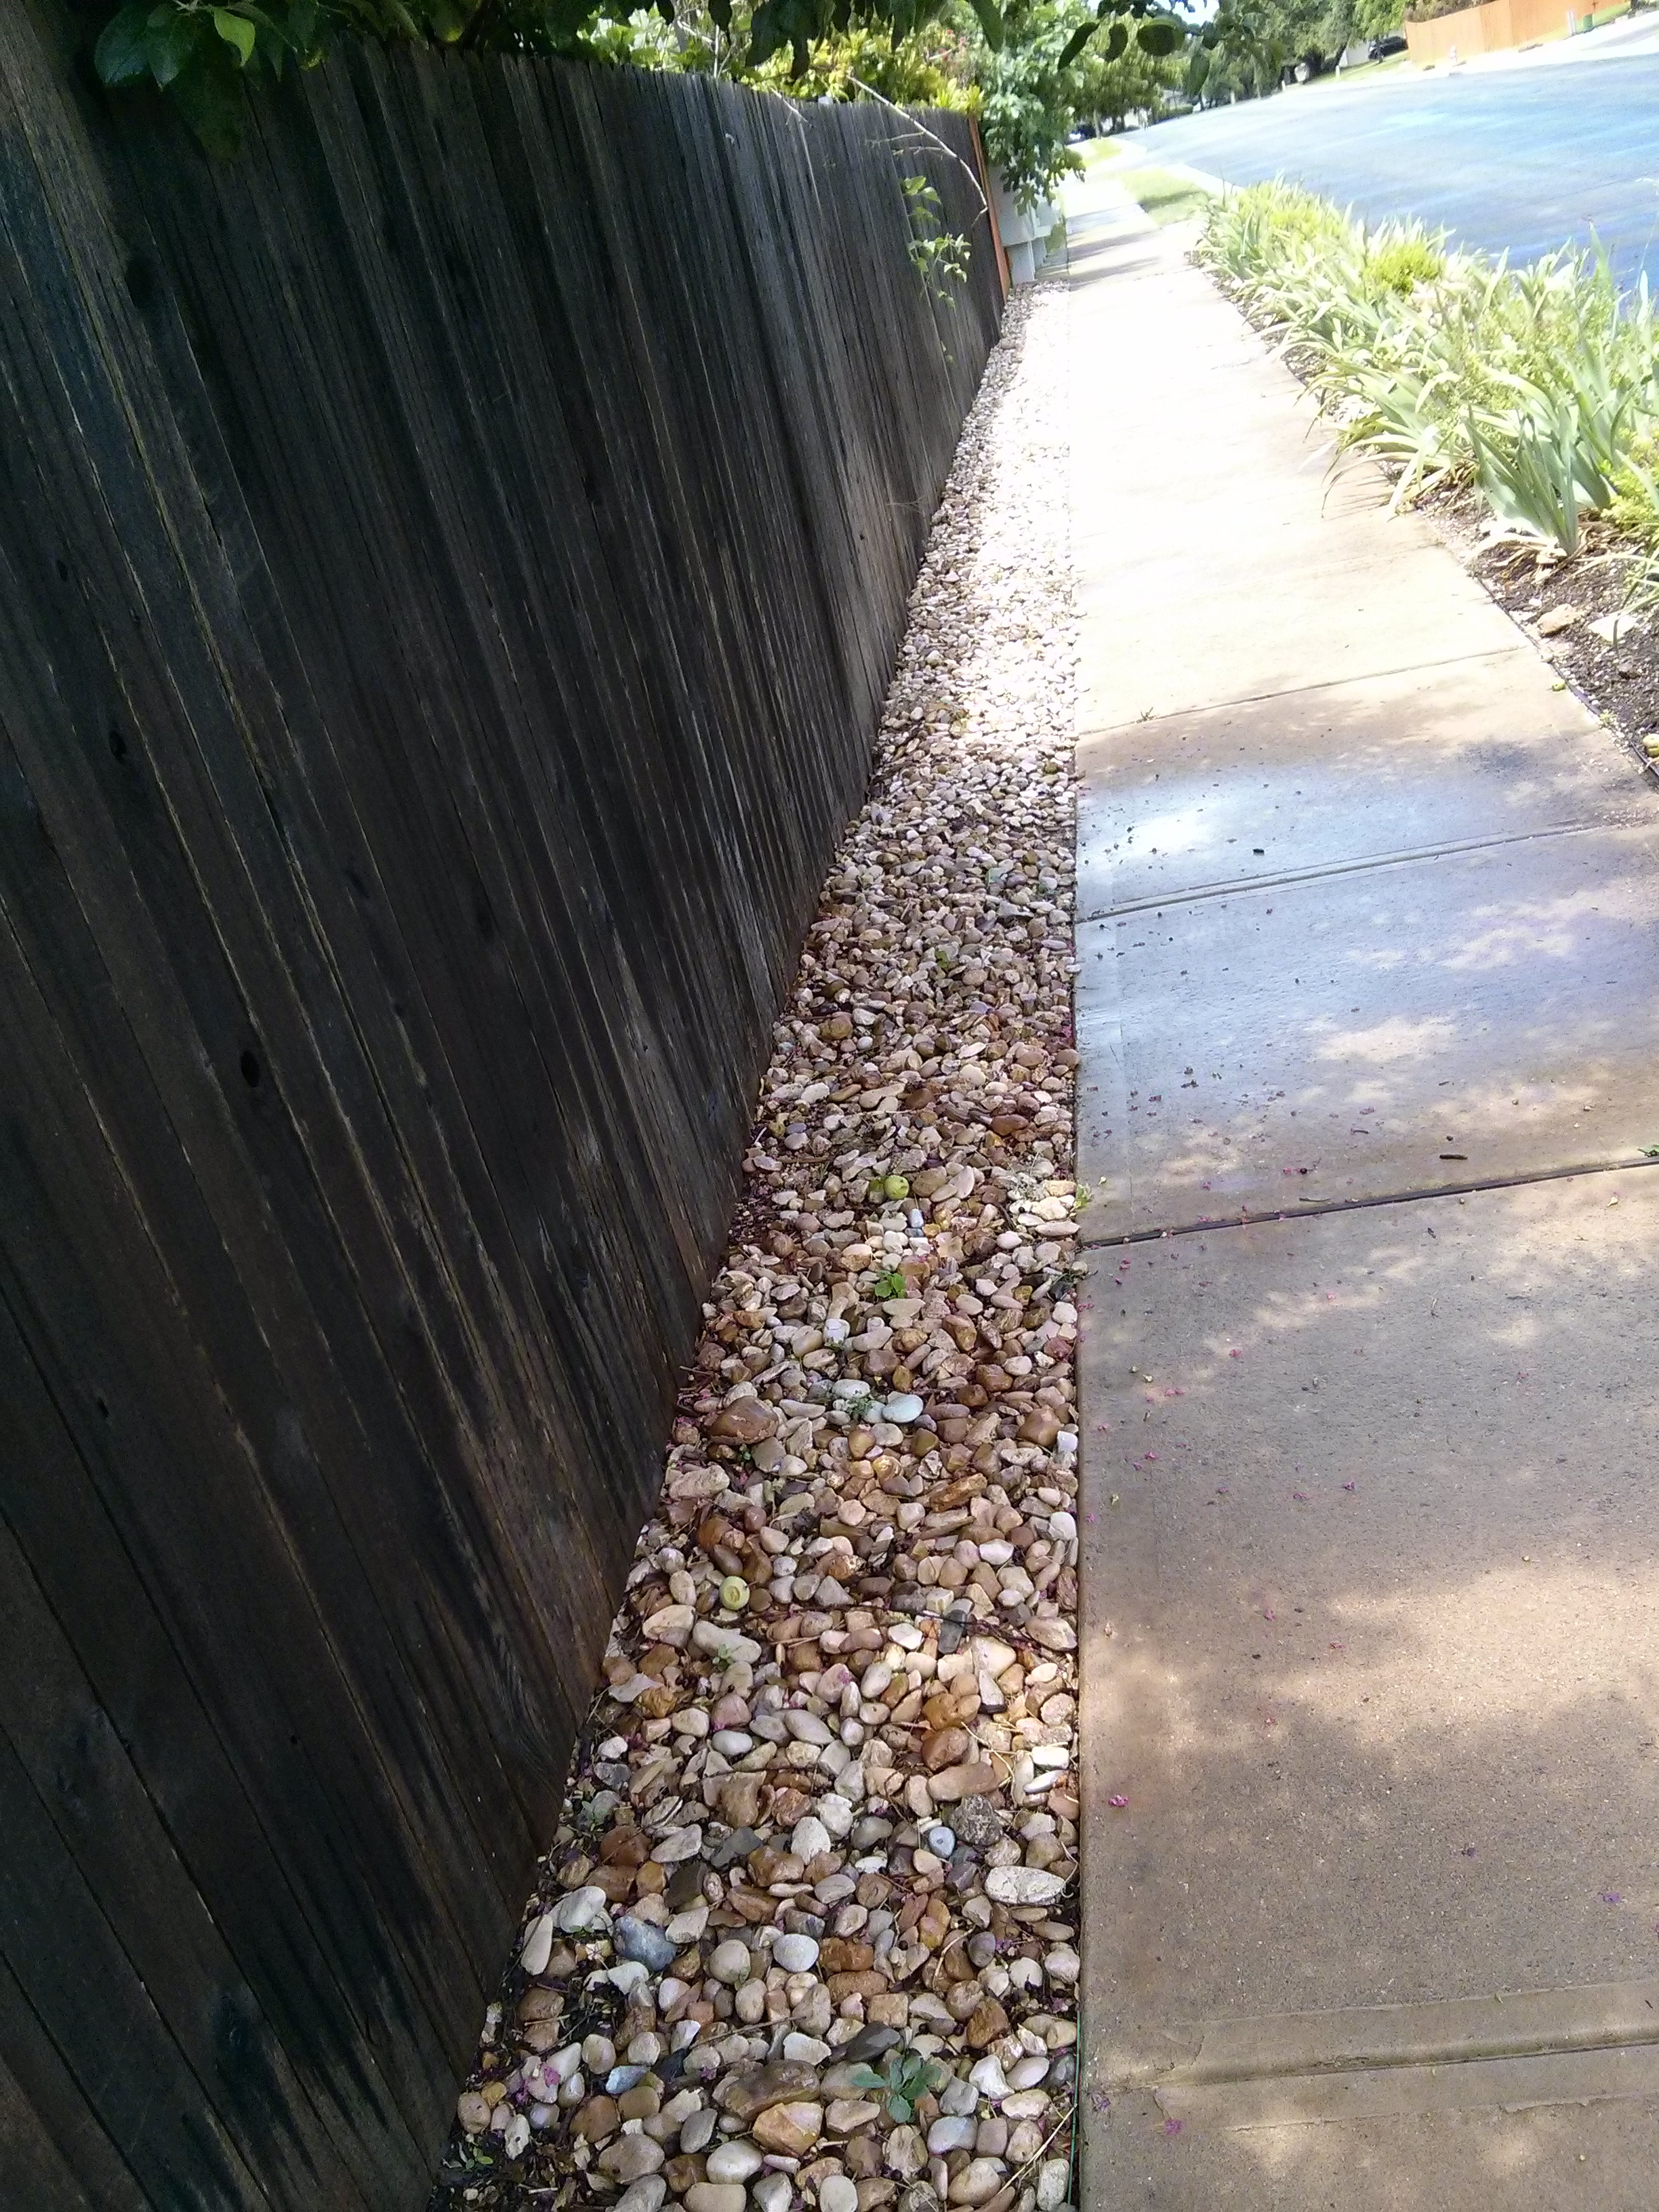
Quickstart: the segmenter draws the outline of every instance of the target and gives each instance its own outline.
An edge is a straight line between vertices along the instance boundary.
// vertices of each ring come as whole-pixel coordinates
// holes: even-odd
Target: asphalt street
[[[1241,185],[1284,175],[1375,219],[1416,215],[1472,246],[1526,260],[1566,242],[1601,242],[1626,283],[1645,268],[1650,283],[1659,283],[1659,54],[1579,63],[1572,66],[1465,71],[1443,76],[1389,75],[1354,84],[1324,83],[1158,125],[1125,143],[1147,161],[1180,161]]]

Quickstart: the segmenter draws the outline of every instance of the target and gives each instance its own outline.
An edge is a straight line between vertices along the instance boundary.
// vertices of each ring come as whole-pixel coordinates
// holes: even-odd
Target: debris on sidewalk
[[[1073,1139],[1073,639],[1066,520],[1063,295],[1041,283],[1015,295],[935,523],[866,804],[832,869],[765,1078],[733,1247],[712,1290],[655,1516],[642,1534],[560,1826],[469,2083],[435,2203],[696,2212],[933,2212],[942,2205],[1054,2212],[1069,2198],[1079,1951],[1076,1909],[1076,1231]]]

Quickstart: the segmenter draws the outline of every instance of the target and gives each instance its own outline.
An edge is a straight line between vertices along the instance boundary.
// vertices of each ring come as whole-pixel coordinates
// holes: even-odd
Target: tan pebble
[[[984,2051],[1009,2032],[1009,2022],[1006,2012],[995,1998],[986,1995],[964,2023],[963,2038],[971,2050]]]
[[[1040,2119],[1047,2111],[1051,2101],[1046,2091],[1036,2088],[1018,2090],[1001,2101],[1000,2108],[1006,2117],[1016,2121]]]
[[[751,1445],[776,1434],[779,1418],[776,1408],[755,1398],[741,1398],[722,1410],[709,1424],[708,1433],[714,1437],[743,1445]]]
[[[763,2065],[750,2064],[733,2067],[720,2078],[714,2092],[714,2105],[740,2122],[745,2122],[769,2106],[793,2100],[805,2099],[818,2087],[819,2073],[815,2066],[790,2061],[775,2061]]]
[[[754,2118],[750,2131],[764,2149],[781,2154],[798,2157],[807,2155],[823,2135],[823,2111],[818,2102],[792,2100],[769,2106]]]
[[[873,1947],[866,1942],[836,1937],[825,1938],[820,1946],[819,1966],[826,1975],[863,1972],[873,1966],[875,1956]]]
[[[997,1769],[988,1760],[969,1762],[945,1768],[930,1778],[929,1787],[934,1803],[949,1804],[965,1797],[993,1795],[998,1788]]]
[[[889,1986],[886,1977],[881,1972],[872,1968],[830,1976],[828,1984],[829,1991],[836,2008],[843,2008],[848,1999],[856,1998],[866,2003],[872,1997],[883,1992]]]
[[[971,1748],[972,1739],[966,1729],[959,1726],[951,1725],[935,1731],[924,1740],[921,1748],[922,1763],[932,1774],[960,1764]]]
[[[951,2182],[948,2196],[949,2203],[976,2207],[986,2205],[1002,2189],[1006,2176],[1003,2164],[996,2159],[975,2157]]]
[[[705,2179],[695,2182],[684,2192],[684,2202],[688,2212],[744,2212],[748,2192],[741,2183],[715,2183]]]
[[[843,2098],[832,2100],[826,2107],[825,2118],[830,2131],[834,2135],[848,2136],[872,2124],[879,2116],[881,2106],[866,2099]]]
[[[623,2135],[601,2151],[596,2162],[600,2171],[613,2179],[626,2185],[662,2170],[665,2158],[662,2147],[644,2135]]]
[[[617,2102],[608,2095],[600,2094],[589,2098],[579,2110],[571,2125],[572,2134],[590,2141],[602,2141],[618,2131],[623,2116]]]
[[[848,2172],[859,2180],[877,2178],[882,2172],[882,2153],[879,2137],[873,2129],[867,2127],[863,2131],[851,2136],[842,2144],[842,2153]]]
[[[927,2159],[927,2147],[921,2133],[915,2126],[902,2124],[893,2129],[884,2147],[884,2160],[888,2171],[902,2180],[912,2179],[924,2170]]]
[[[1045,2136],[1042,2130],[1034,2120],[1025,2119],[1018,2122],[1010,2131],[1005,2154],[1011,2165],[1017,2167],[1027,2165],[1039,2155],[1044,2147]]]

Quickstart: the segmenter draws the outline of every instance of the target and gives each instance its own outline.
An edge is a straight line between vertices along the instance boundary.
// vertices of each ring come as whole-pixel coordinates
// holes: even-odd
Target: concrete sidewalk
[[[1659,813],[1640,772],[1419,520],[1388,518],[1370,471],[1338,479],[1297,388],[1230,307],[1111,186],[1097,182],[1071,201],[1073,517],[1082,611],[1079,1173],[1097,1186],[1084,1336],[1085,1699],[1085,2203],[1087,2208],[1650,2208],[1659,2198],[1659,1401],[1652,1380],[1659,1219]]]

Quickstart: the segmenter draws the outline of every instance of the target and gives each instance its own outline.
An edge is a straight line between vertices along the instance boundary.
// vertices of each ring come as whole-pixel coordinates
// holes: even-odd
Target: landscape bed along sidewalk
[[[1014,299],[935,523],[866,804],[831,872],[764,1083],[738,1223],[679,1413],[659,1510],[642,1534],[560,1826],[459,2112],[438,2200],[495,2206],[615,2203],[622,2212],[868,2212],[970,2206],[1052,2212],[1070,2197],[1077,1978],[1075,1245],[1073,1105],[1073,671],[1064,471],[1063,295],[1041,286]]]

